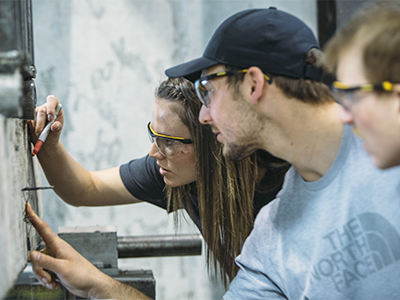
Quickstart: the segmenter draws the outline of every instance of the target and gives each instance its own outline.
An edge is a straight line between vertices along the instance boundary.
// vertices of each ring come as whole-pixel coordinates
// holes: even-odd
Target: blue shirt
[[[373,164],[371,159],[362,148],[362,141],[352,134],[350,126],[345,126],[343,140],[338,154],[332,166],[322,178],[314,182],[306,182],[293,167],[287,172],[283,187],[276,199],[262,209],[256,219],[254,229],[246,241],[241,254],[236,260],[240,270],[224,297],[225,300],[238,299],[336,299],[400,299],[400,168],[396,167],[388,170],[379,170]]]

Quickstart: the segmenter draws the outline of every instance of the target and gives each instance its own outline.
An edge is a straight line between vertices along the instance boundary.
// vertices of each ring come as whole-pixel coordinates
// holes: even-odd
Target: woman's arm
[[[102,171],[90,172],[84,168],[70,156],[59,139],[63,124],[64,118],[64,113],[62,109],[52,127],[51,131],[37,156],[48,181],[53,186],[56,193],[66,202],[75,206],[95,206],[124,204],[141,202],[128,192],[121,179],[118,167]],[[47,120],[51,120],[55,113],[55,108],[59,103],[57,98],[51,95],[47,97],[47,103],[37,108],[37,116],[36,120],[29,123],[32,140],[36,144],[37,137],[43,129]]]

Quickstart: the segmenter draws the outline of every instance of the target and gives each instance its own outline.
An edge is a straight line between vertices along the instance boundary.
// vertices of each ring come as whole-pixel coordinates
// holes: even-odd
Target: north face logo
[[[363,213],[345,223],[340,229],[333,230],[323,237],[324,243],[328,243],[333,251],[325,257],[321,259],[314,265],[312,274],[315,279],[320,280],[326,278],[330,278],[338,292],[342,291],[352,285],[352,283],[362,280],[399,260],[400,260],[400,236],[396,229],[381,215],[374,213]]]

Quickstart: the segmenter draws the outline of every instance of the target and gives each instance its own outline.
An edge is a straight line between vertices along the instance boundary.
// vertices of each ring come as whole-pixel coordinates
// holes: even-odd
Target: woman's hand
[[[35,144],[41,132],[42,132],[48,121],[52,121],[55,116],[55,110],[59,102],[57,98],[52,95],[48,95],[46,103],[36,108],[36,120],[28,121],[30,132],[32,142]],[[59,139],[63,125],[64,121],[63,109],[59,113],[56,120],[51,127],[51,131],[48,136],[46,140],[46,145],[51,145],[56,143]]]

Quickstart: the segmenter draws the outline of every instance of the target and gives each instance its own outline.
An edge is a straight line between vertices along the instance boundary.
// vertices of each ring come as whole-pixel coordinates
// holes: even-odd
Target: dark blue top
[[[123,182],[128,191],[135,197],[140,200],[148,202],[165,209],[167,208],[167,199],[164,190],[165,184],[163,176],[159,172],[159,167],[156,162],[156,160],[148,155],[139,159],[135,159],[125,164],[121,165],[120,170],[120,175]],[[274,199],[277,193],[281,189],[279,188],[268,193],[255,193],[253,207],[254,205],[254,217],[256,216],[262,207]],[[201,232],[201,224],[199,214],[197,198],[191,197],[194,209],[194,215],[193,220]],[[267,173],[263,180],[267,180],[276,174]]]

